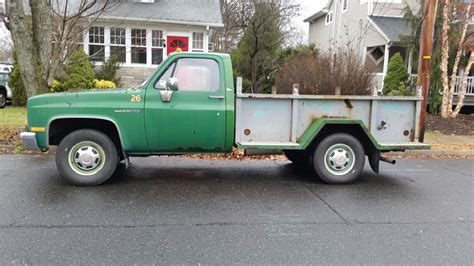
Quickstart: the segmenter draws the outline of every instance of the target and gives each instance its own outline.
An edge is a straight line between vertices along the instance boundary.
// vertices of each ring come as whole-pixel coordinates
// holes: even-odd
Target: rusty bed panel
[[[417,123],[420,111],[421,97],[389,97],[367,96],[322,96],[243,94],[239,92],[237,96],[236,121],[236,143],[295,143],[316,119],[325,118],[343,118],[362,121],[379,143],[386,142],[413,142],[417,140],[419,130]]]

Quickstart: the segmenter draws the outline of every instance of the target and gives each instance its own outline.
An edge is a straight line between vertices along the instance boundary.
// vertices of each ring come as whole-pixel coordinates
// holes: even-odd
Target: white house
[[[90,29],[83,35],[83,48],[98,65],[112,55],[117,55],[123,63],[119,72],[124,86],[132,86],[146,79],[169,54],[176,51],[208,52],[214,50],[210,37],[213,30],[224,26],[221,13],[219,0],[129,0],[122,1],[117,5],[107,10],[95,21],[91,25]]]

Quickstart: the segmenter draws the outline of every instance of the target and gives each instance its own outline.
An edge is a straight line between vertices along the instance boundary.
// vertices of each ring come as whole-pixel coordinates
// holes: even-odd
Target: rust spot
[[[244,132],[244,134],[248,136],[248,134],[249,136],[251,132],[250,129],[245,129]]]
[[[353,107],[349,99],[344,99],[344,103],[345,103],[347,108],[352,109]]]
[[[408,136],[410,134],[409,130],[405,130],[403,133],[404,136]]]

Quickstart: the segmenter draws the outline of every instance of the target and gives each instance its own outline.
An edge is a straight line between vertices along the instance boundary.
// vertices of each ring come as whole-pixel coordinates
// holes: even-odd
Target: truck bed
[[[308,129],[316,123],[323,121],[329,121],[335,123],[358,123],[378,145],[380,150],[430,149],[428,145],[418,142],[419,134],[419,119],[422,97],[391,97],[369,96],[325,96],[303,95],[285,95],[251,94],[238,93],[236,101],[236,145],[241,148],[264,149],[302,149],[302,140]]]

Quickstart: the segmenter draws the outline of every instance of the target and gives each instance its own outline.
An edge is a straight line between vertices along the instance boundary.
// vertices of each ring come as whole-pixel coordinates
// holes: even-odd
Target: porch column
[[[408,72],[411,76],[412,72],[412,67],[413,53],[413,49],[410,49],[408,57]]]
[[[388,65],[390,57],[389,56],[390,45],[388,42],[385,46],[384,61],[383,72],[382,87],[383,89],[384,84],[384,80],[388,69]]]

